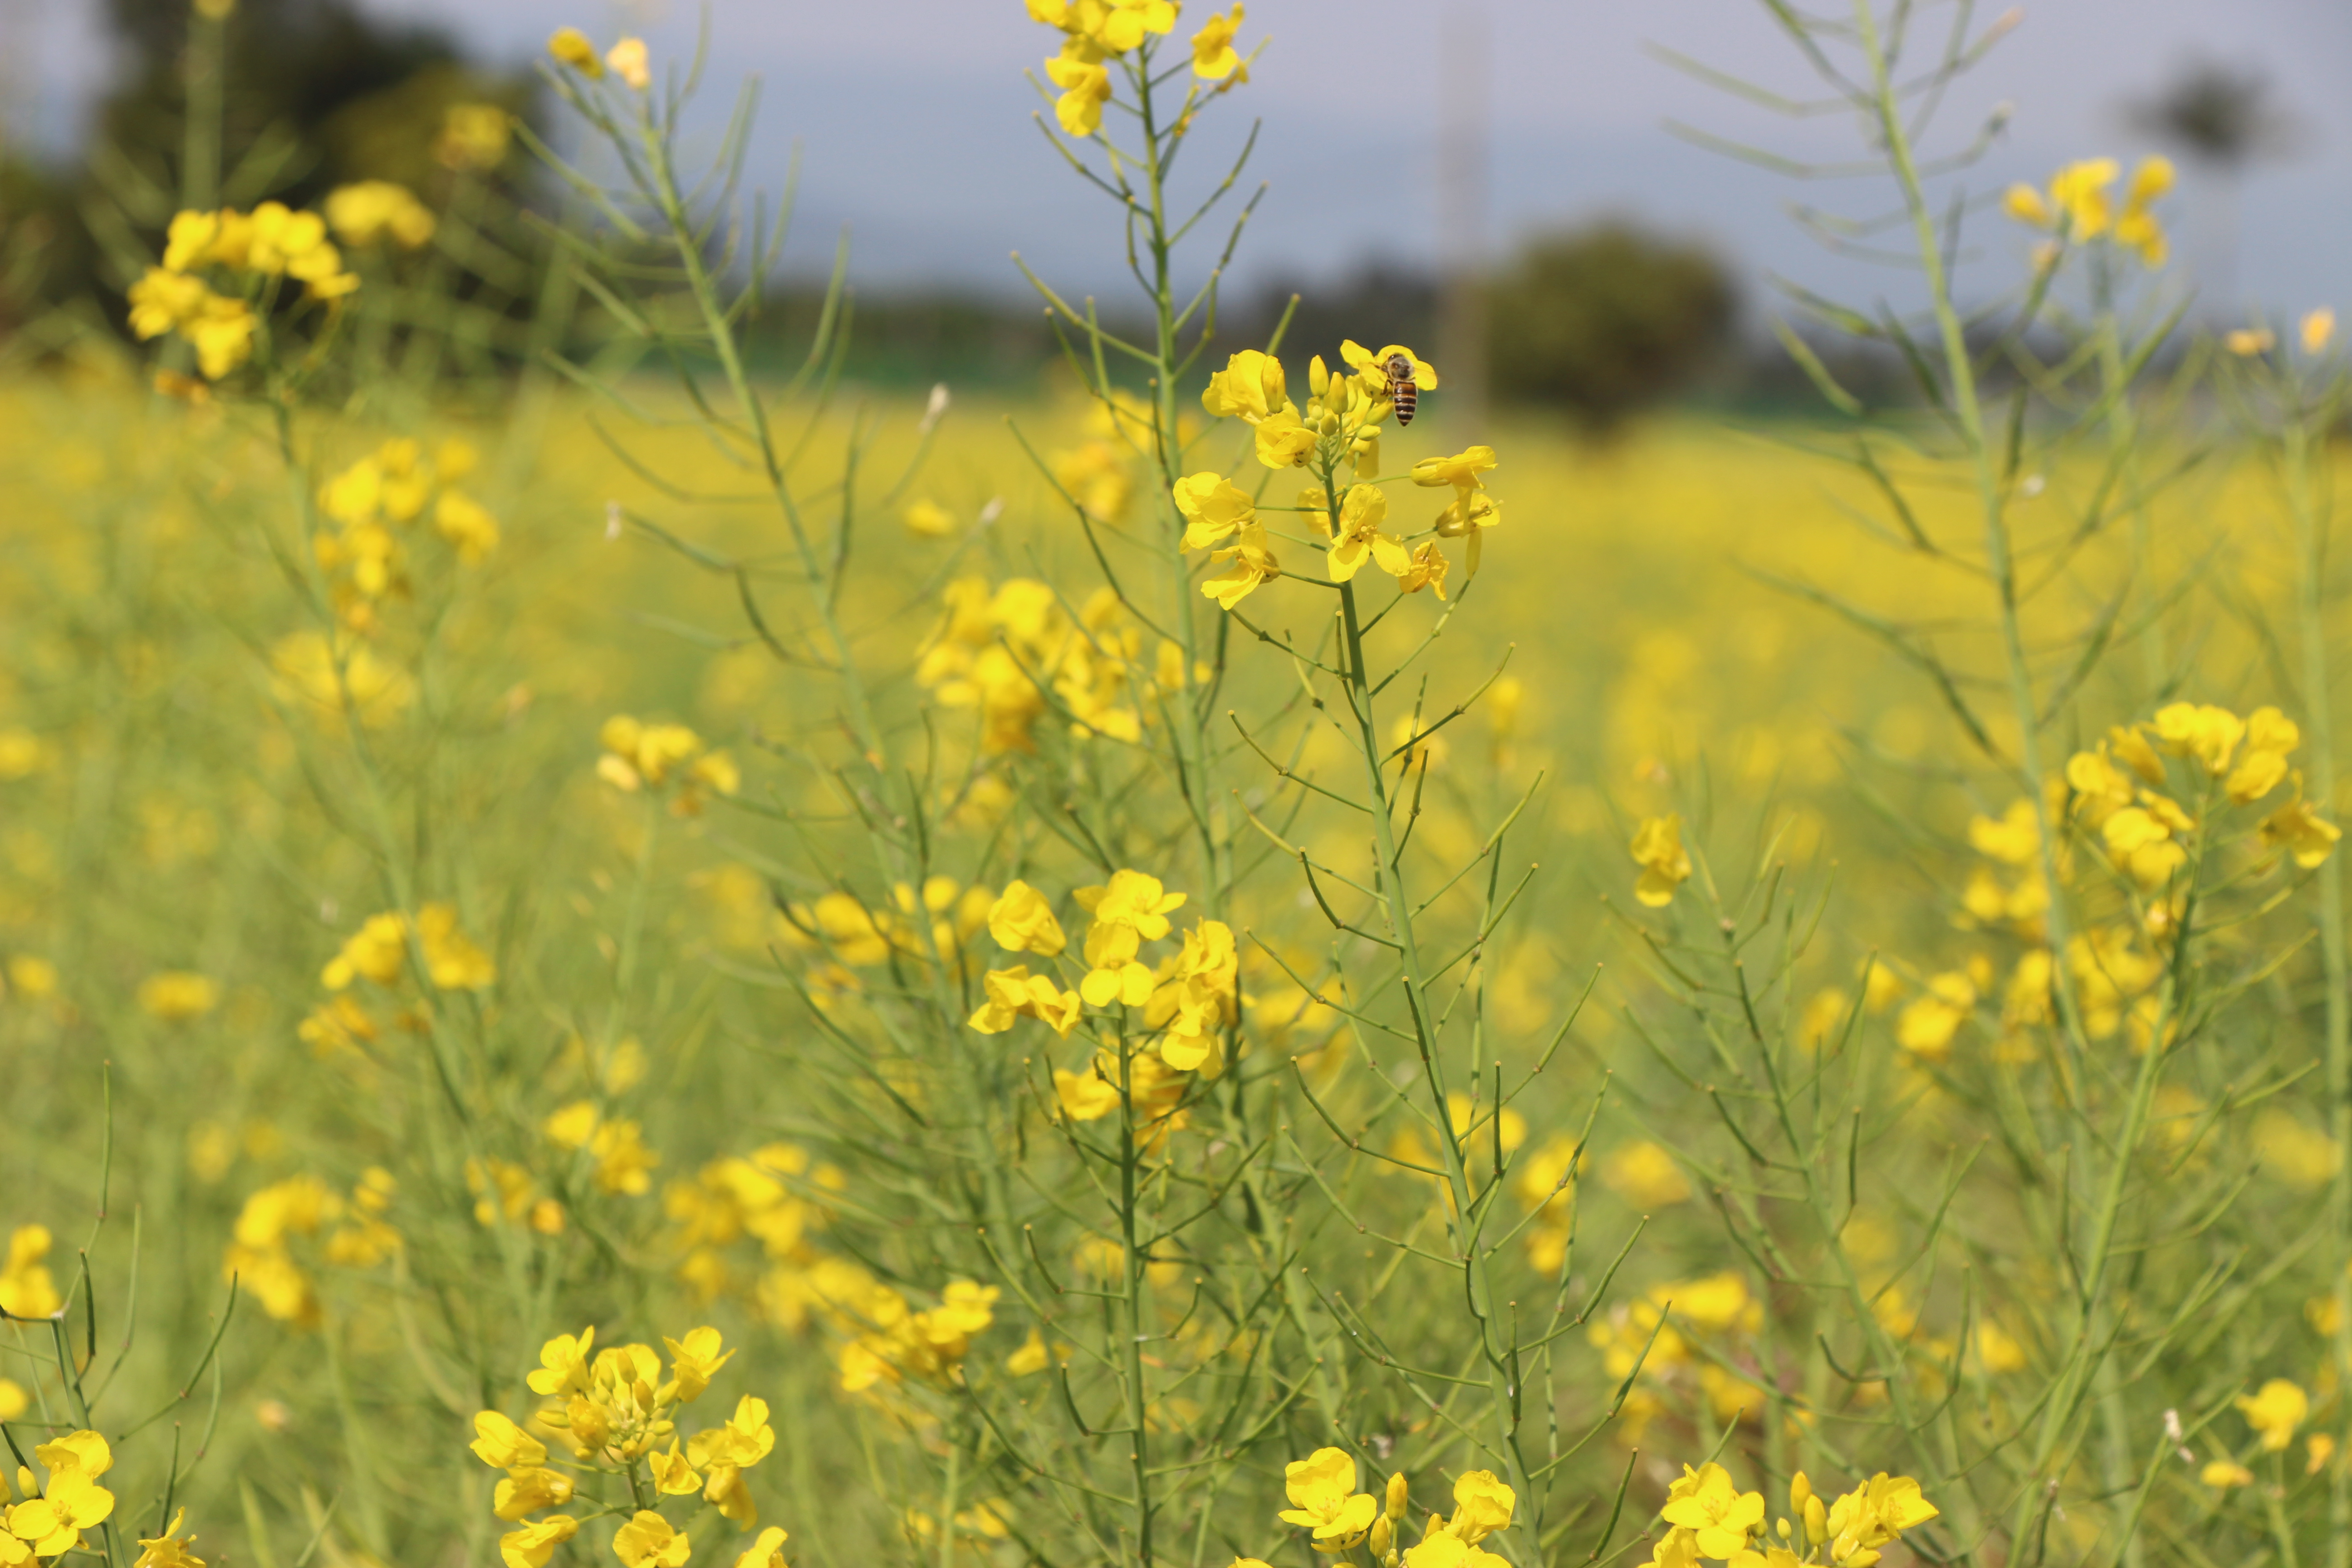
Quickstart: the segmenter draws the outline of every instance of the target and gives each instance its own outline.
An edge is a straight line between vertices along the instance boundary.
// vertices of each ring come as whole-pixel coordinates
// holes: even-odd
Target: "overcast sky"
[[[1236,268],[1244,277],[1329,275],[1376,251],[1419,262],[1438,253],[1441,62],[1483,31],[1484,115],[1492,153],[1486,224],[1491,249],[1529,231],[1612,212],[1714,242],[1755,291],[1768,268],[1845,293],[1902,289],[1895,276],[1827,257],[1785,216],[1790,200],[1875,212],[1884,189],[1838,181],[1792,182],[1688,145],[1664,128],[1670,118],[1773,146],[1835,153],[1853,146],[1852,125],[1834,117],[1793,125],[1688,79],[1643,52],[1655,43],[1795,93],[1809,80],[1754,0],[1253,0],[1243,40],[1272,39],[1251,84],[1217,109],[1225,123],[1193,152],[1196,180],[1256,115],[1265,123],[1252,174],[1272,184]],[[805,158],[799,247],[812,260],[844,223],[852,227],[856,274],[870,288],[949,279],[983,287],[1018,286],[1005,254],[1018,247],[1054,279],[1076,289],[1117,288],[1116,215],[1066,171],[1030,121],[1036,102],[1022,70],[1037,66],[1058,36],[1028,21],[1018,0],[711,0],[716,80],[757,72],[765,89],[754,170],[772,188],[796,141]],[[2220,195],[2191,184],[2169,203],[2181,249],[2170,277],[2282,311],[2352,299],[2352,2],[2337,0],[2029,0],[2022,24],[1951,96],[1944,122],[1958,140],[1998,101],[2015,105],[2007,135],[1969,185],[1987,192],[2076,156],[2143,152],[2122,110],[2199,53],[2262,70],[2301,125],[2295,154],[2255,170],[2243,192],[2234,278],[2221,265]],[[364,0],[385,15],[436,20],[487,60],[526,60],[558,24],[646,35],[660,60],[689,50],[698,7],[683,0]],[[96,71],[79,12],[98,0],[0,0],[0,7],[40,7],[52,82]],[[1991,214],[1978,226],[1982,288],[2014,276],[2027,242]]]

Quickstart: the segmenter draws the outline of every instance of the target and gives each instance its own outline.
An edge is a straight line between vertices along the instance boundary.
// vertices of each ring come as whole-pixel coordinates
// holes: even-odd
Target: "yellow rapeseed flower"
[[[163,1022],[184,1022],[207,1015],[217,1006],[221,992],[217,982],[204,974],[184,971],[166,971],[151,975],[139,985],[136,998],[141,1010]]]
[[[36,1224],[17,1226],[11,1235],[4,1259],[0,1258],[0,1310],[14,1318],[29,1319],[47,1318],[58,1312],[63,1305],[46,1261],[54,1243],[47,1227]]]
[[[1289,1463],[1286,1469],[1286,1491],[1292,1507],[1277,1514],[1283,1521],[1309,1529],[1315,1550],[1336,1553],[1361,1542],[1380,1510],[1379,1501],[1369,1494],[1357,1493],[1357,1461],[1342,1449],[1325,1447],[1303,1460]]]
[[[1220,81],[1236,75],[1243,84],[1248,80],[1247,67],[1234,46],[1234,39],[1244,16],[1244,7],[1236,3],[1228,16],[1213,13],[1192,40],[1194,76],[1202,80]]]
[[[605,70],[592,43],[578,28],[567,26],[558,30],[550,37],[548,47],[550,55],[560,63],[581,72],[592,79],[600,79]]]
[[[2295,1433],[2309,1414],[2309,1398],[2302,1388],[2289,1380],[2273,1378],[2264,1383],[2255,1394],[2240,1396],[2234,1404],[2259,1436],[2265,1452],[2280,1452],[2291,1446]]]
[[[641,37],[626,37],[619,40],[605,55],[605,65],[633,90],[645,91],[650,82],[649,56],[647,47]]]
[[[1681,883],[1690,877],[1694,867],[1682,843],[1680,814],[1670,814],[1664,816],[1644,819],[1631,841],[1631,856],[1643,869],[1634,892],[1638,901],[1654,908],[1669,905]]]
[[[556,1546],[571,1540],[577,1533],[578,1522],[568,1516],[555,1515],[527,1524],[500,1537],[500,1555],[507,1568],[545,1568]]]

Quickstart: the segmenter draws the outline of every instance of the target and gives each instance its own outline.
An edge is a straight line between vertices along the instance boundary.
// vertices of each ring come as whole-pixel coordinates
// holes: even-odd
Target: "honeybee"
[[[1381,363],[1381,368],[1386,378],[1388,393],[1393,405],[1399,427],[1409,425],[1416,413],[1418,393],[1413,362],[1404,353],[1392,353]]]

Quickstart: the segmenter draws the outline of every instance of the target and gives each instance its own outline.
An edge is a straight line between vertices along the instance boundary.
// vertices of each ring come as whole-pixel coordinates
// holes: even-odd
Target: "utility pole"
[[[1491,87],[1486,0],[1449,0],[1441,20],[1439,115],[1435,203],[1440,289],[1437,356],[1444,427],[1465,441],[1483,438],[1487,399],[1486,325],[1485,304],[1489,159],[1487,106]]]

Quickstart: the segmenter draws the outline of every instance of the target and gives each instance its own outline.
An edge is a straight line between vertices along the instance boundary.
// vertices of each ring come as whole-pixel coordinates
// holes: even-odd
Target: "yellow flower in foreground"
[[[1746,1549],[1750,1532],[1763,1525],[1765,1508],[1761,1492],[1738,1492],[1723,1467],[1707,1464],[1675,1485],[1682,1494],[1671,1495],[1661,1514],[1667,1523],[1694,1531],[1698,1552],[1709,1558],[1728,1559]]]
[[[1120,1091],[1116,1085],[1095,1072],[1076,1073],[1055,1068],[1054,1075],[1056,1098],[1065,1114],[1077,1121],[1097,1120],[1118,1110],[1121,1102]]]
[[[2308,355],[2316,355],[2324,352],[2333,339],[2336,322],[2336,312],[2330,308],[2323,307],[2313,310],[2304,317],[2299,326],[2299,338],[2304,353]]]
[[[1341,357],[1355,373],[1360,383],[1379,400],[1387,398],[1389,387],[1389,365],[1391,359],[1400,356],[1410,363],[1413,386],[1423,392],[1435,390],[1439,384],[1436,371],[1410,348],[1401,344],[1384,344],[1377,353],[1367,350],[1352,340],[1342,341]]]
[[[1067,941],[1046,899],[1024,880],[1012,881],[988,910],[987,922],[992,937],[1008,952],[1030,952],[1049,957],[1061,953]]]
[[[2325,862],[2342,836],[2339,827],[2317,816],[2310,802],[2301,797],[2301,779],[2295,775],[2296,796],[2270,814],[2260,826],[2258,838],[2265,847],[2286,849],[2299,868],[2311,869]]]
[[[10,1532],[31,1548],[35,1556],[59,1557],[79,1546],[82,1531],[104,1521],[113,1511],[115,1498],[89,1474],[76,1469],[58,1474],[53,1471],[44,1494],[16,1505],[8,1510],[7,1523]]]
[[[1423,542],[1413,551],[1408,569],[1396,576],[1399,591],[1407,594],[1418,593],[1423,587],[1431,588],[1441,602],[1446,599],[1444,582],[1450,569],[1450,563],[1434,541]]]
[[[1283,1521],[1312,1530],[1312,1543],[1317,1551],[1339,1552],[1361,1541],[1379,1511],[1379,1503],[1371,1495],[1356,1493],[1358,1469],[1354,1458],[1339,1448],[1328,1447],[1286,1467],[1286,1491],[1293,1507],[1277,1514]]]
[[[1255,505],[1250,495],[1216,472],[1202,472],[1178,479],[1171,489],[1179,512],[1188,521],[1181,548],[1188,552],[1219,542],[1255,521]]]
[[[541,1353],[541,1366],[527,1374],[526,1382],[532,1391],[546,1397],[585,1392],[589,1386],[588,1364],[596,1334],[593,1326],[578,1336],[560,1334],[544,1342]],[[476,1420],[479,1432],[481,1416]]]
[[[601,78],[605,70],[592,43],[580,29],[567,26],[558,30],[551,37],[548,46],[549,52],[558,62],[578,70],[593,79]]]
[[[1099,56],[1081,39],[1072,38],[1060,55],[1045,62],[1047,78],[1062,91],[1055,105],[1056,120],[1064,132],[1074,138],[1093,136],[1099,128],[1102,109],[1113,92],[1107,68],[1099,62]]]
[[[1669,904],[1680,884],[1692,875],[1692,864],[1681,840],[1681,822],[1678,813],[1645,820],[1639,826],[1630,845],[1633,858],[1643,869],[1634,892],[1638,901],[1654,908]]]
[[[570,1541],[577,1533],[578,1522],[568,1516],[556,1515],[530,1523],[500,1537],[500,1555],[507,1568],[545,1568],[556,1545]]]
[[[510,1522],[519,1521],[530,1514],[567,1504],[573,1495],[573,1484],[569,1477],[556,1470],[541,1467],[514,1469],[499,1482],[494,1491],[493,1510],[495,1517]]]
[[[1171,928],[1166,915],[1185,903],[1185,894],[1166,891],[1159,879],[1129,868],[1116,870],[1106,885],[1077,889],[1073,896],[1093,917],[1083,948],[1089,970],[1079,989],[1087,1005],[1109,1006],[1115,1000],[1127,1006],[1142,1006],[1153,991],[1153,973],[1134,959],[1141,942],[1165,939]]]
[[[1202,580],[1201,594],[1216,601],[1223,609],[1230,612],[1244,598],[1264,584],[1281,576],[1281,568],[1269,545],[1265,528],[1254,523],[1243,528],[1236,544],[1213,552],[1212,563],[1223,563],[1224,570]],[[1441,560],[1436,579],[1442,583],[1443,564]]]
[[[137,1002],[142,1010],[163,1022],[183,1022],[205,1016],[214,1010],[219,1000],[219,984],[204,974],[181,971],[167,971],[149,976],[137,989]]]
[[[1516,1495],[1513,1489],[1490,1471],[1481,1470],[1465,1473],[1457,1479],[1454,1489],[1456,1509],[1445,1526],[1445,1532],[1467,1544],[1475,1544],[1490,1534],[1509,1528],[1515,1510]]]
[[[2282,1452],[2291,1445],[2295,1432],[2309,1415],[2309,1399],[2304,1390],[2289,1380],[2273,1378],[2266,1382],[2255,1394],[2239,1397],[2234,1404],[2261,1438],[2262,1447],[2265,1452]]]
[[[1247,82],[1247,68],[1234,46],[1234,37],[1244,17],[1244,6],[1236,3],[1229,15],[1213,14],[1192,41],[1194,76],[1202,80],[1222,80],[1239,72],[1241,81]]]
[[[1506,1559],[1468,1543],[1442,1529],[1432,1532],[1418,1544],[1403,1552],[1402,1560],[1406,1568],[1509,1568]]]
[[[506,1415],[497,1412],[485,1410],[477,1414],[474,1422],[478,1438],[468,1447],[488,1465],[500,1469],[524,1469],[542,1465],[547,1458],[546,1447]]]
[[[1079,993],[1062,990],[1049,975],[1032,975],[1024,964],[1008,969],[990,972],[983,978],[984,1001],[967,1019],[968,1026],[980,1033],[993,1034],[1008,1030],[1019,1016],[1028,1016],[1046,1024],[1066,1039],[1083,1015]]]
[[[708,1326],[690,1331],[682,1342],[665,1338],[664,1343],[673,1357],[673,1380],[669,1394],[679,1401],[691,1402],[706,1391],[714,1374],[735,1352],[722,1350],[719,1331]]]
[[[664,1495],[690,1495],[702,1490],[703,1479],[696,1472],[677,1441],[673,1441],[667,1453],[654,1453],[647,1457],[649,1470],[657,1490]]]
[[[683,1568],[688,1558],[691,1545],[688,1535],[677,1531],[657,1513],[641,1510],[616,1531],[613,1544],[614,1553],[627,1568]]]
[[[1372,484],[1351,485],[1343,499],[1335,535],[1326,553],[1328,574],[1334,582],[1348,583],[1369,560],[1385,573],[1400,576],[1412,571],[1412,559],[1401,542],[1383,531],[1388,510],[1387,495]]]
[[[739,1555],[734,1568],[788,1568],[782,1549],[783,1543],[788,1538],[788,1532],[781,1528],[772,1526],[761,1531],[750,1549]]]
[[[2224,708],[2180,702],[2158,710],[2153,721],[2159,743],[2176,754],[2196,760],[2214,777],[2227,773],[2234,750],[2246,732],[2246,722]]]
[[[192,1534],[183,1539],[179,1533],[186,1515],[184,1509],[175,1512],[164,1532],[157,1538],[140,1540],[141,1552],[131,1568],[205,1568],[205,1562],[189,1550],[196,1538]]]
[[[1286,405],[1255,423],[1254,442],[1256,458],[1265,467],[1276,469],[1305,466],[1316,448],[1317,431],[1303,422],[1296,409]]]
[[[1256,350],[1242,350],[1231,355],[1225,369],[1213,374],[1202,399],[1204,409],[1214,417],[1239,417],[1254,424],[1290,406],[1284,368],[1276,358]]]

